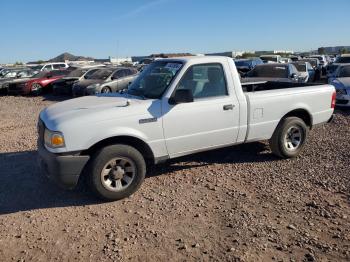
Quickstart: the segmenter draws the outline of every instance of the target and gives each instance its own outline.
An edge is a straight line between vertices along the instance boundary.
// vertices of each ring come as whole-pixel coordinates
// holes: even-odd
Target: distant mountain
[[[94,61],[95,59],[90,57],[78,56],[73,55],[67,52],[64,53],[56,57],[49,60],[47,61],[50,62],[65,62],[66,60],[73,61]]]

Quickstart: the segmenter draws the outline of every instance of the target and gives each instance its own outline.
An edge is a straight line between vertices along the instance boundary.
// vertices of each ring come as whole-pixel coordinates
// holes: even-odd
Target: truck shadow
[[[272,154],[267,144],[260,142],[253,142],[255,143],[242,144],[220,149],[213,150],[209,151],[186,156],[170,160],[162,164],[155,166],[151,167],[146,177],[153,177],[163,175],[166,173],[172,172],[198,167],[204,166],[208,166],[213,164],[236,163],[253,163],[273,161],[280,160]]]
[[[89,205],[103,203],[98,200],[89,192],[84,184],[80,184],[76,190],[71,191],[63,190],[47,179],[42,173],[37,163],[37,151],[24,151],[26,152],[6,153],[0,153],[0,215],[45,208],[55,208],[60,207]],[[201,166],[210,165],[216,163],[229,163],[260,162],[277,160],[266,148],[265,144],[261,143],[252,143],[198,154],[177,159],[168,162],[160,165],[151,167],[146,178],[151,178],[155,176],[165,175],[178,170],[194,168]]]

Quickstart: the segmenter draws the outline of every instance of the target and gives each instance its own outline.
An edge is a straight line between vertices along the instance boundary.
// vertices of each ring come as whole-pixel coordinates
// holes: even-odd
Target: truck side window
[[[188,89],[192,90],[193,95],[195,99],[198,98],[214,97],[219,96],[224,96],[228,94],[227,89],[226,82],[223,69],[221,64],[198,64],[200,65],[195,65],[189,68],[179,83],[178,88],[183,89]]]

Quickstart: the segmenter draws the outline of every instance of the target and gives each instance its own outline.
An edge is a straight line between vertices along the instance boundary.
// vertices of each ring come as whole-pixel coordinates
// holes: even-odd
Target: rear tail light
[[[335,90],[332,94],[331,107],[333,110],[335,108],[336,100],[336,92]]]

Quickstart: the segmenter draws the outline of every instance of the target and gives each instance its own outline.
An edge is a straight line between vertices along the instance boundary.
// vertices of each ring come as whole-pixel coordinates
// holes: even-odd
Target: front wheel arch
[[[110,137],[102,140],[89,147],[88,149],[83,151],[81,155],[92,155],[99,150],[104,147],[115,144],[122,144],[129,145],[133,147],[139,151],[143,155],[145,159],[148,164],[155,164],[155,157],[153,151],[149,145],[146,142],[139,138],[131,136],[116,136],[114,137]]]

